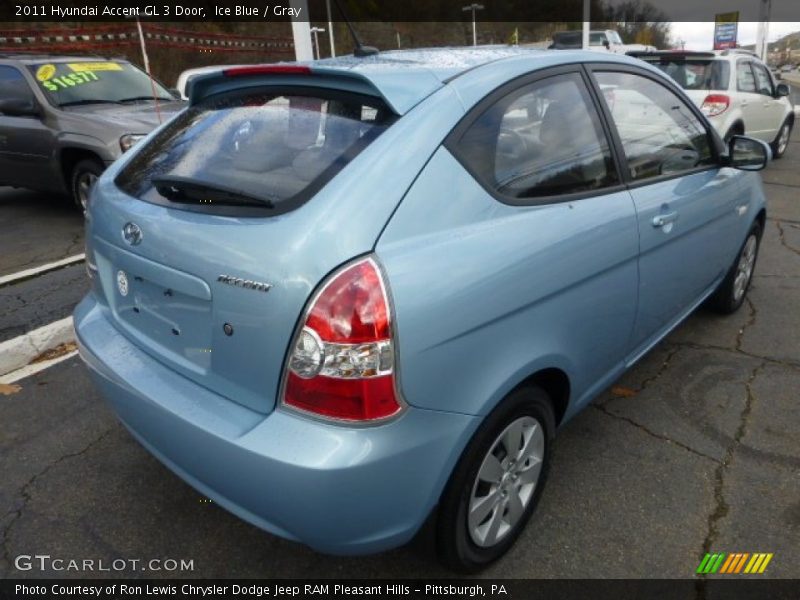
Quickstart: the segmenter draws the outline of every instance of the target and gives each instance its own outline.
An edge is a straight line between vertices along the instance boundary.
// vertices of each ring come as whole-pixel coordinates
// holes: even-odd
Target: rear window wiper
[[[152,177],[152,183],[160,194],[171,201],[181,203],[238,206],[257,206],[270,209],[274,207],[273,199],[245,192],[228,186],[206,182],[183,176],[173,175]]]
[[[119,103],[133,102],[138,101],[151,101],[155,98],[151,95],[148,96],[142,96],[126,98],[118,100]],[[158,96],[157,99],[163,101],[171,101],[175,98],[167,98]]]
[[[59,107],[74,106],[92,104],[119,104],[120,102],[112,100],[104,99],[82,99],[78,100],[63,102],[59,104]]]

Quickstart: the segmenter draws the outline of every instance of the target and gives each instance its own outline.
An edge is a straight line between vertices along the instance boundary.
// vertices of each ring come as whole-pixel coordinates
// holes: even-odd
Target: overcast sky
[[[671,28],[673,41],[677,47],[681,39],[686,42],[685,48],[693,50],[712,50],[713,42],[714,22],[673,22]],[[774,22],[769,25],[768,40],[772,42],[789,33],[800,31],[800,22]],[[741,45],[755,44],[758,26],[758,22],[740,22],[738,29],[738,40]]]

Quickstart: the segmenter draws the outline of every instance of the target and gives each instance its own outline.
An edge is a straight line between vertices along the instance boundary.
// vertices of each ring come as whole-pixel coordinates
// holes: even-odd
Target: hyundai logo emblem
[[[126,243],[132,246],[137,245],[142,241],[143,234],[141,228],[136,224],[132,222],[129,222],[124,225],[122,232],[123,238]]]

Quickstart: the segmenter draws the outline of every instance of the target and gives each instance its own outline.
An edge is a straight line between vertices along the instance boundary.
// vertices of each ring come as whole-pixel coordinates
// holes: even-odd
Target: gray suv
[[[186,105],[156,80],[152,82],[147,74],[125,60],[93,57],[19,54],[0,54],[0,184],[49,192],[69,194],[78,206],[85,207],[89,192],[96,178],[110,163],[157,126]]]

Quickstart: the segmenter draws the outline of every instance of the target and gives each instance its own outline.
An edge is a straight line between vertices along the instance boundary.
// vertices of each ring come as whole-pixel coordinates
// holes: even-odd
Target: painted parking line
[[[0,377],[0,385],[9,385],[47,369],[52,366],[67,360],[77,355],[79,351],[76,349],[57,357],[50,359],[30,364]]]
[[[38,364],[37,359],[48,359],[47,353],[57,349],[62,345],[74,342],[75,338],[72,317],[70,316],[39,328],[12,339],[0,343],[0,381],[11,374],[27,366]]]
[[[82,253],[53,262],[7,275],[0,276],[0,287],[1,287],[27,279],[83,261],[86,255]]]

